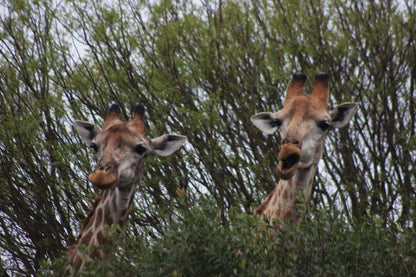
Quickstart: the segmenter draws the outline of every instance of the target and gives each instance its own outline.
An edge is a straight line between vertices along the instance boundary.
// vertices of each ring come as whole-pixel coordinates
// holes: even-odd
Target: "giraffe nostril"
[[[101,165],[97,167],[98,170],[103,171],[111,171],[113,167],[110,165],[103,166]]]

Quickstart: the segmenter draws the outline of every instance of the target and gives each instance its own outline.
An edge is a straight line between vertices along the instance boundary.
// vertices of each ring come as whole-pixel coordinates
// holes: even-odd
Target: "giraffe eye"
[[[97,144],[92,142],[90,145],[90,146],[96,153],[98,151],[98,147]]]
[[[147,148],[146,150],[146,147],[140,144],[138,145],[136,145],[134,150],[137,154],[142,155],[146,152]]]
[[[275,118],[275,120],[274,118],[271,124],[272,127],[280,127],[282,125],[282,121],[279,119]]]
[[[331,124],[326,120],[321,120],[323,121],[319,121],[317,125],[318,125],[319,128],[323,131],[324,131],[328,130],[331,126]]]

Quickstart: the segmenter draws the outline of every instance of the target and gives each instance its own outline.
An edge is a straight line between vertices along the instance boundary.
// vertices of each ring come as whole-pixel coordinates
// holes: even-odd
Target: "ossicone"
[[[317,104],[319,109],[326,110],[327,108],[328,103],[329,99],[329,88],[330,74],[324,73],[320,73],[322,74],[316,74],[315,76],[315,80],[313,89],[311,95],[310,93],[310,97],[314,99]]]
[[[293,73],[292,77],[287,86],[286,92],[285,103],[289,101],[293,98],[299,96],[303,94],[303,89],[307,78],[305,74],[301,73]]]
[[[106,128],[117,120],[119,120],[120,110],[120,106],[116,103],[112,103],[108,109],[106,119],[104,123],[103,124],[103,129]]]
[[[131,121],[129,123],[130,126],[135,129],[139,132],[144,133],[145,129],[145,107],[142,103],[138,103],[135,107],[133,111],[134,116],[133,117]]]

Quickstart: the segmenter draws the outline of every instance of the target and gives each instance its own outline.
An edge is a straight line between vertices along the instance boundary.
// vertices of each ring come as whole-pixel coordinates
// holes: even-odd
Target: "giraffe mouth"
[[[300,160],[301,154],[301,149],[297,146],[293,144],[284,144],[279,154],[279,162],[276,169],[277,173],[279,177],[286,180],[291,178],[294,174],[297,169]]]
[[[88,180],[96,187],[104,190],[113,188],[114,186],[117,182],[117,172],[104,169],[97,169],[89,175]]]

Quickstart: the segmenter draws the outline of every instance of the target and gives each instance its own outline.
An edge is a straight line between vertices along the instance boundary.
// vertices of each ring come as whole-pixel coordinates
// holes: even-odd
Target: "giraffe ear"
[[[90,146],[91,146],[92,142],[91,141],[101,132],[101,128],[94,124],[88,122],[76,120],[75,122],[74,120],[74,126],[77,132],[80,136],[82,140]]]
[[[278,128],[281,124],[281,121],[273,117],[273,113],[267,112],[262,112],[252,116],[250,119],[254,125],[262,131],[267,134],[272,134],[276,132]]]
[[[155,138],[151,140],[152,153],[154,153],[161,156],[167,156],[173,153],[177,150],[183,145],[186,140],[185,136],[176,135],[172,135],[168,134],[169,135],[163,135],[159,137]]]
[[[352,118],[355,113],[356,112],[358,107],[358,103],[356,103],[346,102],[339,105],[335,106],[333,110],[329,112],[332,118],[332,124],[333,128],[340,128],[346,126]]]

